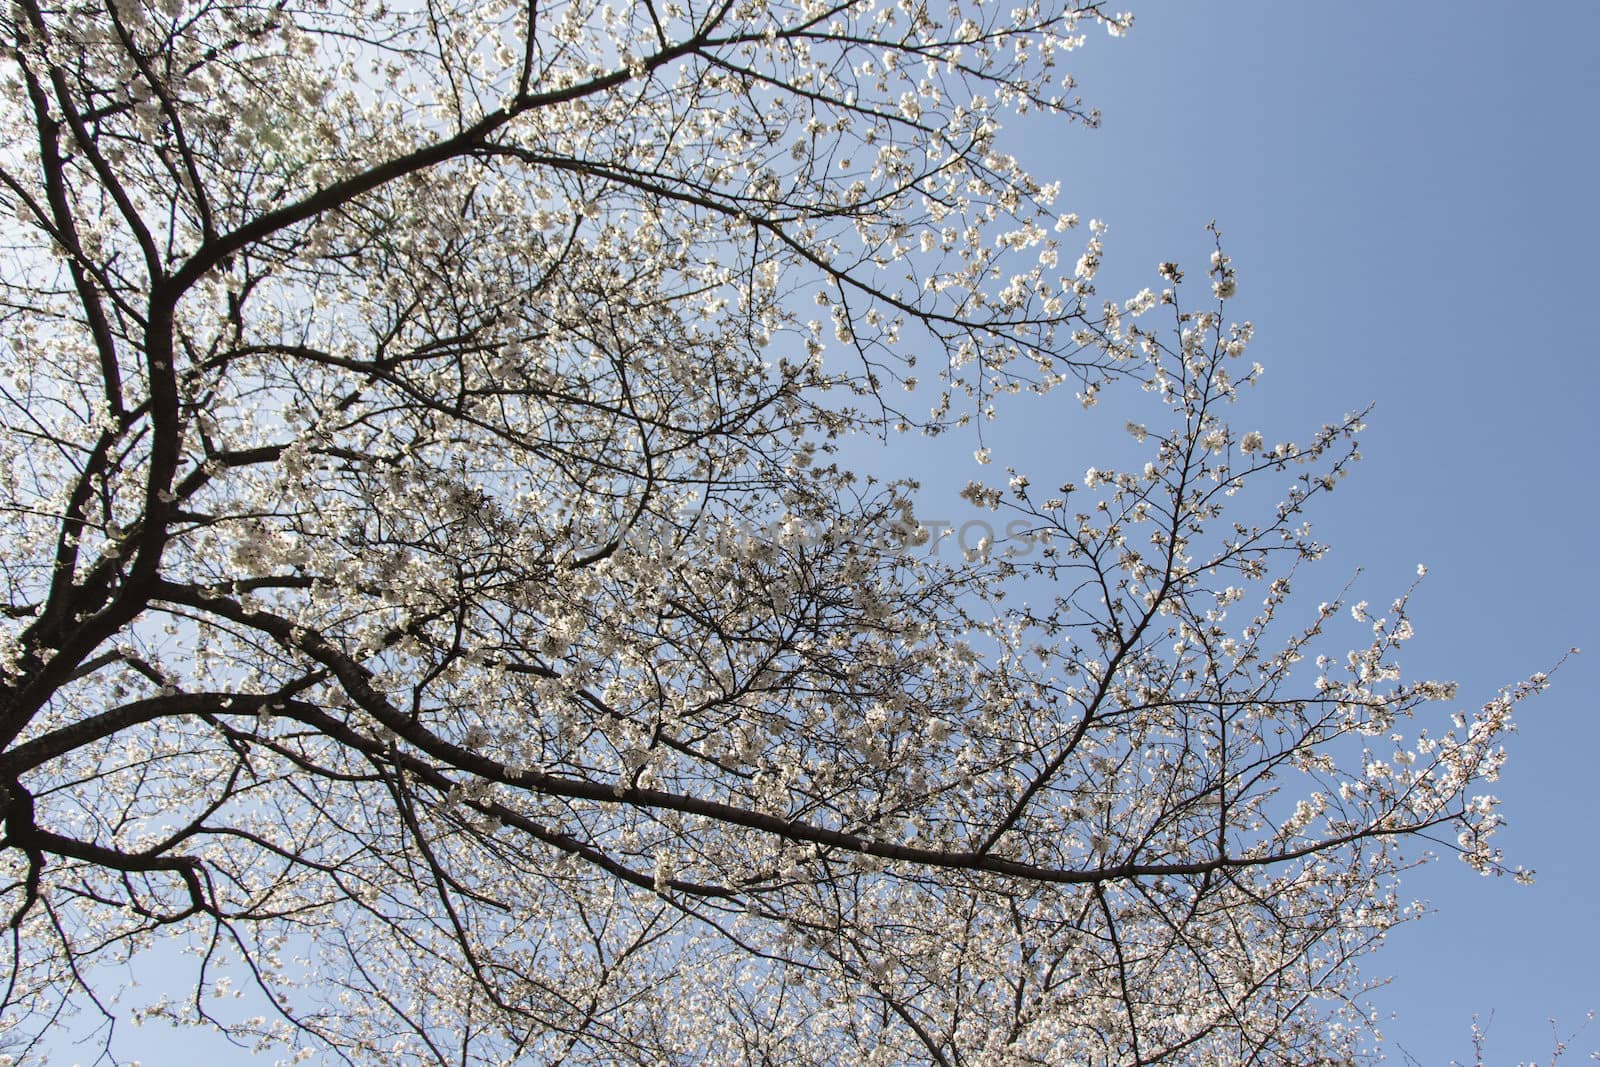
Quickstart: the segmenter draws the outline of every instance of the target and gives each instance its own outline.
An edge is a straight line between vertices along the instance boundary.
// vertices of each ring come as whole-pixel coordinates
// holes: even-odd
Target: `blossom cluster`
[[[1515,703],[1546,685],[1540,675],[1451,720],[1452,686],[1404,680],[1397,653],[1413,636],[1404,597],[1381,615],[1342,596],[1314,609],[1292,592],[1323,553],[1305,518],[1358,459],[1359,414],[1281,443],[1226,417],[1257,378],[1234,267],[1217,237],[1198,304],[1177,262],[1125,300],[1100,297],[1109,227],[1065,211],[1007,148],[1003,125],[1020,112],[1094,123],[1061,67],[1094,26],[1121,35],[1131,20],[1092,2],[459,2],[176,0],[66,8],[22,0],[0,13],[0,196],[14,223],[1,250],[0,572],[8,598],[0,624],[0,906],[12,927],[0,1018],[30,1041],[76,1005],[108,1006],[107,975],[166,936],[197,947],[189,990],[122,1002],[137,1018],[216,1026],[245,1046],[354,1062],[824,1063],[1337,1062],[1360,1035],[1335,1019],[1362,987],[1354,961],[1408,914],[1393,885],[1415,839],[1449,833],[1473,868],[1501,872],[1493,780]],[[973,521],[919,519],[917,489],[847,470],[839,442],[897,430],[949,435],[1003,416],[1008,396],[1062,389],[1084,406],[1127,403],[1135,460],[1023,470],[978,441]]]

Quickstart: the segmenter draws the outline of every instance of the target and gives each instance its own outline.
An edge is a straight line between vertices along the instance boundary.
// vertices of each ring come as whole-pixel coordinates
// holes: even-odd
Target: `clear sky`
[[[1600,882],[1600,723],[1591,698],[1600,686],[1600,641],[1596,640],[1595,400],[1600,394],[1600,343],[1588,318],[1600,248],[1596,172],[1600,165],[1600,4],[1577,0],[1526,7],[1474,0],[1315,4],[1262,0],[1126,0],[1139,18],[1126,40],[1095,38],[1075,60],[1085,98],[1104,112],[1100,131],[1029,126],[1026,141],[1038,176],[1063,179],[1062,208],[1110,223],[1102,293],[1121,297],[1151,283],[1156,262],[1179,257],[1199,268],[1208,246],[1203,226],[1216,217],[1240,276],[1236,313],[1258,324],[1252,353],[1269,371],[1252,405],[1287,435],[1377,401],[1362,448],[1368,458],[1317,516],[1318,533],[1335,547],[1323,575],[1333,582],[1363,566],[1362,588],[1378,604],[1406,587],[1419,561],[1431,567],[1415,606],[1418,636],[1404,662],[1414,675],[1458,678],[1464,698],[1488,698],[1501,685],[1550,666],[1569,645],[1590,648],[1557,674],[1552,692],[1523,706],[1521,731],[1499,789],[1510,824],[1500,838],[1510,860],[1538,870],[1535,887],[1482,879],[1450,860],[1410,877],[1403,889],[1430,899],[1438,914],[1401,930],[1366,967],[1372,977],[1396,976],[1373,1000],[1396,1017],[1386,1026],[1393,1063],[1470,1062],[1472,1014],[1489,1019],[1490,1063],[1549,1060],[1552,1015],[1567,1034],[1600,1004],[1600,926],[1593,901]],[[1574,1043],[1572,1064],[1600,1046],[1600,1022]],[[128,1048],[151,1050],[152,1033]]]
[[[1110,223],[1102,294],[1123,297],[1150,283],[1158,260],[1181,257],[1202,268],[1207,220],[1216,217],[1241,278],[1234,313],[1258,324],[1252,354],[1268,371],[1250,406],[1288,434],[1377,402],[1361,444],[1367,458],[1314,517],[1320,537],[1334,546],[1320,578],[1338,581],[1364,566],[1360,590],[1382,604],[1405,587],[1419,561],[1431,567],[1418,599],[1408,673],[1461,680],[1464,701],[1548,666],[1569,646],[1585,646],[1545,695],[1525,705],[1499,790],[1510,825],[1499,838],[1509,860],[1538,870],[1534,888],[1476,876],[1452,859],[1409,877],[1401,890],[1430,899],[1438,914],[1398,932],[1366,970],[1396,976],[1373,1000],[1396,1017],[1386,1026],[1392,1063],[1470,1061],[1473,1013],[1489,1025],[1489,1062],[1549,1061],[1552,1015],[1568,1034],[1600,1003],[1600,829],[1600,723],[1593,706],[1600,670],[1597,622],[1595,399],[1600,395],[1600,342],[1589,319],[1599,257],[1600,3],[1510,5],[1470,0],[1330,5],[1247,0],[1127,0],[1138,21],[1125,40],[1092,39],[1074,63],[1085,99],[1103,110],[1101,130],[1029,127],[1026,142],[1038,176],[1063,179],[1062,208]],[[1600,1045],[1600,1021],[1576,1041],[1565,1062],[1583,1062]]]

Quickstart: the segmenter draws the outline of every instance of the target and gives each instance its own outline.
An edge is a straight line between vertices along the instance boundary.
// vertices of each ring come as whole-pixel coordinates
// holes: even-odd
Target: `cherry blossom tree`
[[[1451,722],[1453,686],[1400,677],[1407,607],[1303,603],[1291,588],[1321,554],[1305,515],[1356,459],[1357,416],[1286,444],[1229,425],[1228,409],[1260,371],[1242,357],[1252,331],[1228,317],[1235,270],[1219,243],[1208,267],[1162,264],[1153,290],[1109,303],[1095,293],[1103,245],[1006,151],[1001,120],[1037,110],[1092,123],[1061,65],[1092,28],[1120,33],[1129,20],[1087,0],[1039,3],[335,0],[16,0],[6,8],[0,195],[9,217],[0,272],[4,621],[0,634],[0,885],[7,1054],[26,1058],[69,1017],[115,1047],[115,1017],[214,1025],[242,1044],[352,1062],[1019,1064],[1338,1062],[1360,1051],[1363,1019],[1355,962],[1407,913],[1393,882],[1427,838],[1495,872],[1493,779],[1510,710],[1540,675]],[[1008,395],[1055,391],[1069,408],[1116,396],[1144,458],[1127,469],[1012,470],[963,494],[1005,520],[1005,538],[942,553],[912,485],[854,475],[837,452],[849,435],[953,432],[1002,411]],[[191,951],[191,982],[160,1000],[118,998],[119,966],[160,942]]]

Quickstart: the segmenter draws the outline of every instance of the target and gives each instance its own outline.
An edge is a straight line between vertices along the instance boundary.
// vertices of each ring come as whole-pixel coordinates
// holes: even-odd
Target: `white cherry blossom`
[[[71,1012],[113,1045],[112,1014],[217,1027],[245,1046],[333,1063],[966,1064],[1345,1062],[1362,1043],[1358,959],[1409,913],[1394,884],[1424,836],[1497,873],[1495,778],[1515,703],[1548,684],[1540,674],[1471,711],[1448,682],[1404,680],[1397,654],[1413,635],[1404,597],[1378,617],[1297,599],[1323,552],[1306,519],[1357,457],[1358,414],[1271,449],[1228,425],[1252,328],[1222,315],[1238,284],[1219,240],[1199,295],[1165,262],[1155,291],[1099,298],[1107,226],[1056,210],[1057,187],[1025,172],[1003,130],[1022,111],[1094,123],[1060,65],[1096,25],[1120,36],[1132,20],[1092,2],[459,2],[172,0],[68,6],[18,0],[0,13],[0,195],[8,221],[0,262],[0,559],[7,600],[0,624],[0,916],[11,925],[0,1017],[26,1056]],[[975,480],[959,495],[995,520],[965,542],[909,485],[846,470],[839,441],[912,428],[934,436],[1004,417],[1009,396],[1060,388],[1062,409],[1127,402],[1137,458],[1006,456],[1008,492]],[[163,938],[193,949],[187,990],[118,995],[118,968]],[[901,409],[919,379],[933,406]]]

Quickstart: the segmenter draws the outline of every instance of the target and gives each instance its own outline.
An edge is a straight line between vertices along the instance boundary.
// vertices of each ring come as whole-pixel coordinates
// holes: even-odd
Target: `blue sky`
[[[1359,468],[1316,518],[1319,535],[1334,546],[1323,576],[1334,583],[1364,567],[1361,589],[1381,604],[1408,584],[1419,561],[1432,571],[1415,604],[1418,635],[1405,662],[1414,675],[1458,678],[1464,698],[1488,698],[1501,685],[1550,666],[1571,645],[1594,649],[1563,667],[1551,692],[1527,705],[1500,792],[1510,824],[1501,837],[1509,860],[1538,869],[1534,888],[1483,878],[1448,860],[1409,877],[1403,889],[1430,901],[1438,913],[1399,931],[1366,970],[1395,979],[1372,999],[1387,1014],[1392,1063],[1469,1061],[1473,1013],[1488,1021],[1491,1063],[1549,1059],[1552,1015],[1567,1034],[1600,1002],[1600,931],[1592,901],[1599,880],[1600,726],[1590,695],[1600,689],[1600,641],[1596,641],[1595,477],[1590,406],[1600,394],[1600,347],[1585,314],[1600,252],[1600,210],[1594,193],[1600,108],[1600,3],[1554,3],[1526,9],[1474,0],[1318,5],[1252,0],[1127,0],[1139,19],[1126,40],[1095,38],[1075,60],[1085,98],[1104,112],[1101,130],[1035,125],[1023,131],[1036,174],[1063,180],[1061,207],[1110,223],[1102,293],[1122,297],[1150,283],[1158,260],[1179,258],[1199,267],[1209,247],[1204,225],[1216,218],[1241,277],[1236,312],[1258,324],[1252,355],[1269,369],[1251,410],[1287,436],[1376,401]],[[1600,1047],[1600,1023],[1576,1042],[1569,1063]],[[146,1033],[126,1047],[146,1050],[166,1035]],[[1065,456],[1071,474],[1089,461]]]
[[[1362,445],[1367,458],[1315,518],[1320,537],[1334,546],[1321,578],[1337,581],[1364,567],[1360,589],[1385,604],[1425,561],[1431,570],[1416,602],[1418,636],[1404,662],[1413,675],[1458,678],[1465,701],[1553,663],[1568,646],[1594,646],[1561,669],[1550,692],[1526,705],[1500,792],[1510,824],[1500,839],[1509,859],[1539,871],[1534,888],[1478,877],[1452,860],[1409,876],[1401,890],[1430,900],[1438,913],[1397,933],[1366,970],[1395,979],[1372,999],[1397,1017],[1386,1025],[1392,1063],[1470,1061],[1473,1013],[1488,1024],[1490,1063],[1549,1060],[1552,1015],[1567,1034],[1600,1004],[1600,926],[1592,903],[1600,875],[1600,796],[1596,621],[1594,402],[1600,388],[1600,345],[1587,318],[1600,243],[1597,201],[1600,5],[1572,2],[1525,8],[1483,2],[1317,5],[1248,0],[1128,0],[1138,19],[1126,40],[1095,39],[1074,59],[1084,97],[1104,112],[1101,130],[1029,127],[1026,140],[1037,175],[1063,180],[1061,207],[1110,223],[1102,293],[1122,297],[1149,283],[1157,261],[1178,257],[1202,267],[1208,219],[1216,218],[1241,277],[1234,312],[1258,325],[1251,355],[1268,367],[1250,408],[1287,434],[1376,402]],[[1600,1022],[1575,1041],[1570,1063],[1600,1047]]]

